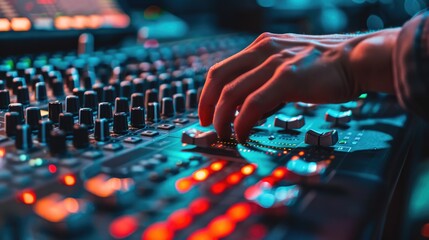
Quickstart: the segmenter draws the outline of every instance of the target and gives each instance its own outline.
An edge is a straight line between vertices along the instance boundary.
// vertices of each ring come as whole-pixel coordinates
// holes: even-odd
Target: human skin
[[[392,54],[400,28],[394,28],[366,34],[326,35],[317,36],[309,35],[263,33],[250,45],[238,53],[210,68],[201,97],[198,111],[201,125],[206,126],[213,124],[220,138],[227,139],[231,136],[231,123],[234,123],[234,129],[237,140],[242,143],[246,141],[252,128],[263,116],[283,103],[299,101],[313,103],[336,103],[349,101],[354,99],[364,92],[379,92],[394,93],[392,61]],[[239,115],[235,116],[236,109],[240,109]]]

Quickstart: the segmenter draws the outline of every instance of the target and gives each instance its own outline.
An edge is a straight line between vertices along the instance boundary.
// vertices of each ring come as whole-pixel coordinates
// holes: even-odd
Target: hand
[[[282,103],[300,101],[312,103],[335,103],[348,101],[357,97],[364,91],[370,90],[393,92],[391,61],[392,48],[395,42],[398,30],[392,29],[364,35],[336,35],[314,36],[290,34],[278,34],[264,33],[245,49],[233,56],[215,65],[209,70],[206,83],[200,100],[199,113],[201,125],[206,126],[213,123],[220,138],[229,138],[231,134],[231,125],[233,121],[237,139],[241,142],[246,141],[250,131],[258,120],[266,113],[275,108]],[[235,111],[240,108],[239,114],[235,118]]]

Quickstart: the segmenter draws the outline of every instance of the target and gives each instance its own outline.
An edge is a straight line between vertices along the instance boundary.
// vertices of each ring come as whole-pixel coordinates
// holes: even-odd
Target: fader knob
[[[74,121],[74,119],[73,114],[66,112],[65,113],[61,113],[59,116],[59,129],[63,130],[66,134],[71,134],[73,129]]]
[[[305,143],[309,144],[310,145],[328,147],[334,145],[338,142],[338,133],[336,130],[332,130],[327,132],[320,133],[313,130],[309,130],[306,134],[305,139]]]
[[[35,86],[35,99],[38,101],[45,101],[47,98],[46,86],[44,82],[37,82]]]
[[[22,104],[20,103],[13,103],[9,104],[9,112],[17,112],[19,115],[19,122],[17,123],[21,123],[24,122],[24,109]]]
[[[103,88],[104,102],[108,102],[112,104],[114,103],[116,96],[116,92],[115,87],[111,86],[107,86]]]
[[[84,103],[83,106],[85,108],[89,108],[93,110],[94,111],[96,111],[98,106],[98,97],[96,92],[91,90],[85,92],[83,98]]]
[[[171,86],[169,84],[163,83],[165,84],[161,84],[159,88],[159,96],[160,102],[163,98],[167,97],[171,97],[172,96],[171,91]]]
[[[17,102],[18,102],[24,105],[28,105],[30,102],[29,95],[29,91],[27,86],[19,86],[17,90]]]
[[[10,98],[9,91],[5,89],[1,90],[0,91],[0,110],[4,110],[9,108],[8,107],[10,103]]]
[[[360,99],[359,100],[347,102],[340,105],[340,110],[342,111],[346,111],[351,110],[353,115],[359,115],[361,112],[362,108],[364,104],[364,101]]]
[[[39,108],[37,107],[30,107],[26,108],[26,122],[29,126],[31,130],[37,130],[39,126],[39,122],[41,119],[41,113]]]
[[[107,120],[109,122],[111,122],[113,118],[112,107],[110,103],[108,102],[100,102],[98,108],[98,119],[102,119],[103,118]]]
[[[127,116],[124,112],[114,113],[113,126],[113,132],[119,134],[124,134],[128,132],[128,123]]]
[[[185,96],[184,98],[183,94],[178,93],[173,95],[173,99],[174,107],[176,111],[176,113],[184,113],[185,111]]]
[[[20,125],[20,121],[19,114],[16,112],[9,112],[5,114],[5,133],[8,137],[17,135],[16,134],[16,128],[19,123]]]
[[[189,91],[187,90],[191,90],[195,89],[194,79],[192,78],[186,78],[182,80],[183,90],[185,92]]]
[[[79,99],[80,107],[82,107],[84,103],[84,99],[85,89],[81,88],[74,88],[73,91],[73,95],[77,96]]]
[[[143,128],[145,125],[145,109],[141,107],[135,107],[131,109],[130,118],[131,126],[135,128]]]
[[[18,149],[24,150],[28,150],[32,148],[32,138],[30,126],[27,124],[21,124],[23,125],[18,125],[16,128],[16,134],[15,147]]]
[[[95,140],[104,142],[109,140],[110,139],[110,135],[109,124],[108,120],[104,118],[100,118],[95,121],[95,125],[94,136]]]
[[[50,154],[54,156],[61,155],[67,152],[66,137],[66,136],[65,132],[59,129],[53,129],[50,133],[50,138],[48,142]]]
[[[325,121],[334,123],[335,124],[345,124],[351,121],[352,113],[352,111],[350,110],[342,112],[337,111],[329,109],[325,114]]]
[[[193,110],[197,108],[197,103],[198,105],[197,98],[197,94],[195,90],[193,89],[186,91],[186,109],[189,110]]]
[[[131,108],[138,107],[144,107],[145,105],[144,106],[145,101],[144,94],[140,93],[133,93],[131,96]]]
[[[77,96],[73,95],[69,96],[67,96],[65,100],[65,112],[67,112],[72,114],[75,116],[77,116],[78,115],[80,106],[79,99]]]
[[[120,84],[120,96],[123,97],[127,98],[129,99],[131,95],[134,91],[133,87],[134,87],[132,83],[129,81],[122,81]]]
[[[119,113],[122,112],[126,114],[127,116],[129,113],[129,109],[128,98],[124,97],[117,97],[115,100],[115,113]]]
[[[296,102],[294,105],[296,109],[301,110],[307,112],[315,110],[317,108],[317,104],[308,103],[300,102]]]
[[[161,104],[161,117],[165,118],[169,118],[174,116],[174,112],[175,112],[173,103],[173,99],[169,97],[166,97],[162,99]]]
[[[82,125],[87,125],[88,129],[92,129],[94,125],[94,123],[93,112],[91,108],[81,108],[79,112],[79,124]]]
[[[275,117],[274,124],[277,128],[278,127],[282,128],[286,130],[293,129],[298,129],[305,125],[305,121],[304,116],[300,115],[295,117],[288,117],[282,114],[280,114]]]
[[[62,103],[59,101],[55,101],[53,102],[49,102],[48,107],[48,116],[50,120],[54,123],[58,123],[59,121],[59,114],[62,113]]]
[[[78,149],[87,148],[89,145],[89,138],[88,129],[86,125],[82,125],[76,124],[73,127],[72,134],[73,132],[73,146]]]
[[[54,79],[52,82],[52,92],[55,97],[59,97],[64,96],[64,86],[63,81],[58,79]]]
[[[148,122],[155,123],[159,121],[159,104],[156,102],[152,102],[148,104],[147,112],[147,116],[146,119]]]
[[[183,143],[195,145],[201,147],[208,147],[210,146],[217,141],[217,134],[213,131],[208,131],[206,132],[200,131],[196,129],[190,129],[188,130],[183,132],[182,135],[181,141]]]
[[[97,94],[98,100],[97,98],[98,102],[103,102],[104,100],[104,92],[103,87],[104,89],[104,84],[102,83],[96,82],[98,83],[96,83],[92,86],[93,92],[94,90]]]
[[[41,143],[47,143],[50,137],[50,132],[52,131],[53,127],[53,123],[51,120],[47,119],[44,119],[39,121],[39,122],[38,141]]]
[[[178,93],[182,94],[183,93],[183,89],[182,82],[180,81],[173,81],[171,84],[171,93],[174,94],[180,94]]]
[[[158,91],[155,89],[148,89],[147,91],[146,89],[145,98],[145,107],[147,108],[149,103],[153,102],[157,102],[158,100]]]

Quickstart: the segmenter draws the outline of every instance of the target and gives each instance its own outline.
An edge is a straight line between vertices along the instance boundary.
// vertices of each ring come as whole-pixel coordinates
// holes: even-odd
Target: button
[[[146,89],[145,96],[145,106],[147,110],[149,103],[158,102],[158,91],[155,89],[148,89],[147,91]]]
[[[95,123],[94,138],[97,141],[103,141],[101,142],[109,141],[110,139],[110,133],[108,120],[104,119],[106,118],[102,118],[100,119],[96,119]]]
[[[180,124],[184,125],[185,124],[189,122],[189,120],[185,118],[177,118],[173,120],[173,123]]]
[[[30,102],[29,95],[29,91],[27,86],[19,86],[17,90],[17,102],[22,104],[24,105],[28,105]]]
[[[145,112],[144,108],[140,107],[134,107],[131,109],[130,118],[131,126],[135,128],[143,128],[145,125]]]
[[[66,134],[70,135],[71,134],[73,130],[74,120],[73,114],[68,112],[64,112],[66,113],[61,113],[59,116],[59,129],[63,130]]]
[[[149,175],[148,179],[153,182],[160,182],[166,179],[165,176],[164,176],[161,174],[155,171],[153,171],[149,173]]]
[[[92,150],[90,151],[85,152],[82,154],[82,158],[83,157],[87,159],[93,160],[99,158],[103,156],[102,152],[97,150]]]
[[[176,112],[176,113],[180,114],[185,112],[185,99],[184,95],[180,93],[177,93],[173,95],[173,100],[174,108]]]
[[[113,127],[113,132],[117,134],[124,134],[128,132],[128,123],[127,116],[125,112],[119,112],[114,114]]]
[[[30,127],[33,130],[37,130],[39,126],[39,120],[41,120],[41,117],[40,108],[36,107],[30,107],[26,108],[26,122]]]
[[[317,108],[317,104],[308,103],[300,102],[296,102],[294,105],[296,109],[306,111],[312,111],[316,109]]]
[[[94,119],[93,112],[91,108],[81,108],[79,111],[79,124],[81,125],[85,124],[88,128],[88,129],[92,129],[94,126]]]
[[[303,116],[301,115],[294,117],[288,117],[282,114],[280,114],[275,117],[274,124],[277,128],[278,127],[282,128],[286,130],[291,129],[298,129],[305,125],[305,120]]]
[[[328,147],[334,145],[338,142],[338,133],[336,130],[320,133],[313,130],[309,130],[306,134],[305,139],[305,143],[310,144],[308,145],[321,146]]]
[[[190,113],[186,116],[189,118],[194,119],[198,119],[199,117],[197,112],[194,112]]]
[[[138,163],[142,166],[148,169],[152,169],[159,164],[160,164],[160,160],[152,158],[144,160],[142,160]]]
[[[119,113],[122,112],[128,115],[129,113],[129,109],[128,98],[124,97],[117,97],[115,100],[115,113]]]
[[[147,105],[147,113],[146,118],[147,122],[151,123],[155,123],[159,121],[160,119],[160,114],[159,103],[155,102],[152,102]]]
[[[138,143],[142,141],[142,139],[137,137],[128,137],[123,140],[125,143],[129,143],[134,144]]]
[[[20,123],[19,120],[19,113],[15,112],[8,112],[4,115],[5,119],[4,121],[5,129],[5,133],[8,137],[15,136],[17,132],[16,126]]]
[[[98,119],[100,119],[105,118],[108,122],[112,122],[113,118],[112,107],[110,103],[108,102],[100,102],[98,106]]]
[[[114,103],[116,96],[116,91],[114,86],[107,86],[103,88],[104,102]]]
[[[176,166],[181,167],[188,167],[190,163],[191,162],[187,159],[182,159],[184,160],[180,160],[176,162]]]
[[[167,130],[171,130],[175,128],[175,126],[171,124],[161,124],[157,126],[158,129]]]
[[[174,116],[175,112],[173,103],[173,99],[169,97],[164,97],[166,98],[162,98],[161,105],[161,117],[165,118],[169,118]]]
[[[335,124],[345,124],[351,121],[352,111],[350,110],[343,112],[341,112],[329,109],[325,114],[325,121],[334,123]]]
[[[49,114],[48,115],[49,119],[54,123],[58,123],[59,121],[59,114],[62,113],[62,103],[59,101],[55,101],[53,102],[49,102],[48,107]]]
[[[207,147],[211,145],[217,141],[217,134],[213,131],[208,131],[206,132],[200,131],[196,129],[190,129],[188,130],[183,132],[182,135],[182,140],[181,138],[182,143],[190,144],[202,147]]]
[[[74,115],[75,116],[77,116],[79,111],[80,106],[79,99],[77,96],[71,95],[72,96],[67,96],[65,102],[65,112],[68,112]]]
[[[20,103],[12,103],[10,104],[9,105],[9,112],[14,112],[18,113],[18,123],[23,123],[24,121],[24,109],[22,104]]]
[[[135,166],[131,166],[130,171],[133,175],[141,174],[142,173],[146,171],[144,167],[140,165],[133,165]]]
[[[159,132],[152,130],[146,130],[142,132],[141,135],[144,136],[149,137],[153,137],[159,135]]]
[[[192,89],[186,91],[186,109],[189,111],[191,111],[197,108],[198,103],[197,100],[197,94],[196,90]]]
[[[87,91],[86,90],[83,96],[83,107],[93,109],[91,110],[96,111],[98,106],[98,96],[96,92],[91,90]]]
[[[142,107],[143,109],[145,105],[144,104],[145,101],[144,94],[140,93],[133,93],[131,96],[131,108],[138,107]]]
[[[50,133],[50,141],[48,141],[49,146],[49,150],[51,154],[51,155],[55,156],[56,155],[61,155],[66,153],[67,151],[66,139],[66,135],[65,132],[59,129],[53,129]]]
[[[105,150],[109,151],[113,151],[113,152],[121,150],[124,147],[119,143],[111,143],[106,145],[102,148]]]
[[[172,167],[168,167],[164,168],[164,172],[167,174],[169,174],[169,173],[173,175],[177,174],[179,172],[179,168],[176,166],[170,166]]]

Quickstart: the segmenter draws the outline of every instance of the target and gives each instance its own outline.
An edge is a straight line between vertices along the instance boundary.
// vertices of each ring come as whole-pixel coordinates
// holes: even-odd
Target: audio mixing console
[[[230,140],[218,140],[213,128],[200,127],[196,110],[207,69],[214,63],[231,55],[246,46],[251,39],[243,36],[222,36],[209,39],[199,39],[144,47],[136,46],[79,55],[72,53],[18,57],[3,59],[0,66],[0,107],[1,111],[0,156],[0,239],[260,239],[361,239],[377,234],[403,163],[413,133],[407,126],[407,117],[391,96],[364,94],[354,101],[341,104],[318,105],[305,103],[290,103],[273,115],[255,125],[248,143],[239,144],[232,135]]]

